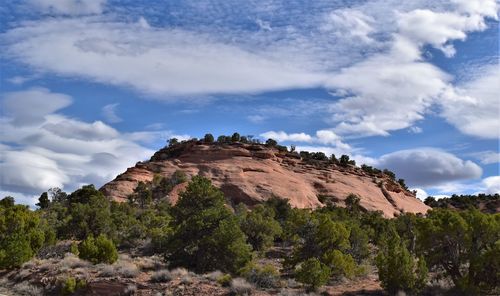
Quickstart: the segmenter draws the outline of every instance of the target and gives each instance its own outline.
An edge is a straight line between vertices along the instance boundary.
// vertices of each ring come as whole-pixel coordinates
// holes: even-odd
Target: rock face
[[[200,141],[190,141],[157,151],[149,161],[139,163],[102,187],[101,191],[111,199],[124,202],[137,186],[138,182],[152,182],[154,175],[169,177],[176,171],[181,170],[190,177],[200,175],[208,178],[223,191],[229,202],[235,204],[241,202],[251,206],[275,196],[288,199],[292,206],[300,208],[313,208],[321,206],[327,201],[344,207],[344,201],[350,193],[357,194],[361,198],[360,205],[368,211],[380,210],[388,218],[402,212],[425,213],[429,208],[408,191],[384,174],[369,174],[356,167],[343,167],[323,161],[302,160],[298,154],[281,151],[261,145],[236,143],[230,144],[207,144]],[[186,183],[177,185],[166,197],[172,203],[176,202],[179,194],[185,187]]]

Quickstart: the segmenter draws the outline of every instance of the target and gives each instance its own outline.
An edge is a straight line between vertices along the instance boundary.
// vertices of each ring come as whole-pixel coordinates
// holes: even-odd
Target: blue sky
[[[500,115],[499,25],[498,20],[499,4],[497,0],[395,1],[185,1],[28,0],[8,2],[0,8],[0,111],[0,194],[13,196],[22,202],[33,204],[40,192],[56,185],[70,191],[86,183],[103,184],[136,162],[147,158],[170,138],[202,137],[205,133],[230,134],[235,131],[264,139],[272,137],[287,145],[295,144],[299,149],[351,155],[359,162],[393,170],[422,196],[500,191],[499,163]]]

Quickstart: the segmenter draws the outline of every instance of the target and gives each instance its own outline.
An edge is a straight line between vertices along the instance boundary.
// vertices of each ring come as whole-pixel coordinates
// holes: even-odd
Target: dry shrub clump
[[[236,278],[231,281],[230,289],[233,294],[238,295],[251,295],[254,288],[252,284],[248,283],[245,279],[241,278]]]
[[[170,271],[165,269],[164,270],[160,270],[152,274],[151,279],[152,282],[168,282],[172,280],[173,278],[173,277]]]

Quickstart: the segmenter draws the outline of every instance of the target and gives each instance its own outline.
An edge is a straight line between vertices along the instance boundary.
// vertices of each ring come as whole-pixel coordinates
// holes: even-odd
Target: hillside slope
[[[343,167],[323,161],[301,159],[298,154],[284,151],[258,144],[248,144],[238,143],[224,144],[214,143],[208,144],[201,141],[189,141],[161,149],[153,155],[149,161],[138,163],[100,189],[105,195],[117,201],[126,201],[139,182],[152,182],[155,175],[170,177],[174,172],[181,170],[189,176],[201,175],[211,179],[213,183],[223,191],[229,202],[236,203],[242,202],[251,206],[274,196],[288,199],[292,206],[302,208],[314,208],[329,202],[342,206],[346,197],[351,193],[357,194],[361,198],[360,205],[367,210],[381,210],[387,218],[402,212],[424,213],[430,208],[416,198],[414,194],[404,189],[397,183],[384,174],[370,174],[354,166]],[[185,184],[178,184],[166,197],[174,204]]]

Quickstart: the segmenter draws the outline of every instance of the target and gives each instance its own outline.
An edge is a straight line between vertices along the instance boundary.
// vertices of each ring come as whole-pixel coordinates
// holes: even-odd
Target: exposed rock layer
[[[188,176],[201,175],[211,179],[214,185],[220,188],[225,194],[229,202],[236,203],[243,202],[251,206],[274,196],[288,199],[291,205],[300,208],[314,208],[323,205],[320,199],[324,202],[328,201],[343,206],[345,199],[351,192],[361,197],[361,206],[367,210],[381,210],[387,218],[403,212],[425,213],[429,208],[416,198],[414,194],[404,189],[384,174],[369,174],[356,167],[343,167],[322,161],[304,161],[295,153],[281,152],[276,149],[254,144],[205,144],[201,142],[190,141],[173,147],[161,149],[148,162],[140,162],[101,188],[105,195],[117,201],[125,201],[140,181],[151,182],[155,174],[170,177],[177,169],[185,172]],[[174,204],[185,185],[180,184],[174,188],[167,198]]]

